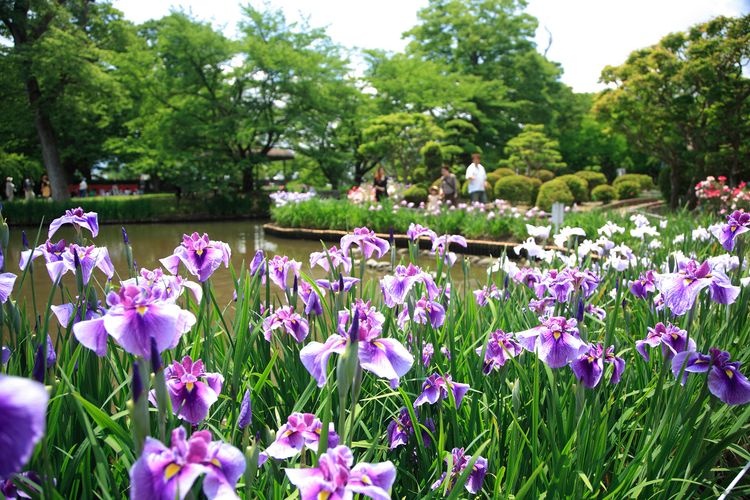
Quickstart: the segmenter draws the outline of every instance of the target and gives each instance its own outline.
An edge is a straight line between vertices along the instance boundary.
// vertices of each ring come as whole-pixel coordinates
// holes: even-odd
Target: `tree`
[[[501,165],[519,172],[523,171],[526,176],[540,169],[545,169],[554,171],[563,169],[567,166],[562,160],[558,142],[545,135],[543,125],[530,124],[524,127],[523,131],[515,137],[508,141],[505,148],[505,153],[508,158],[501,161]]]
[[[709,171],[716,174],[727,172],[735,183],[750,158],[747,142],[750,108],[750,80],[743,75],[743,68],[750,56],[750,15],[735,19],[723,17],[692,27],[685,33],[671,33],[654,46],[633,52],[622,66],[604,68],[601,79],[615,87],[603,92],[597,102],[597,111],[620,131],[641,151],[657,158],[669,169],[671,190],[670,205],[676,208],[682,196],[691,196],[693,185]]]

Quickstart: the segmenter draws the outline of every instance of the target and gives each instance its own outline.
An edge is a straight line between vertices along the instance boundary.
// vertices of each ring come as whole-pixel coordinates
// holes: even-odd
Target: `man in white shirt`
[[[465,176],[468,183],[468,190],[471,201],[485,203],[487,202],[487,196],[485,191],[486,179],[486,172],[480,161],[481,158],[479,153],[474,153],[472,156],[472,163],[467,167],[466,176]]]

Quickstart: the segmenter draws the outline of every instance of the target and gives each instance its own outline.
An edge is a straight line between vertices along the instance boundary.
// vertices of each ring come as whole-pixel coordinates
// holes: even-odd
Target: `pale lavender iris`
[[[172,431],[171,448],[167,448],[160,441],[147,436],[141,457],[135,462],[130,472],[131,487],[130,496],[131,500],[152,499],[166,500],[185,499],[196,480],[203,475],[203,493],[210,499],[219,498],[224,499],[239,498],[235,492],[236,483],[246,468],[243,454],[237,448],[219,441],[212,441],[211,433],[205,430],[196,432],[187,440],[185,428],[179,427]]]
[[[95,267],[99,269],[105,274],[107,278],[112,278],[114,274],[114,267],[110,259],[107,247],[85,246],[80,246],[76,244],[70,244],[60,255],[60,260],[52,261],[48,260],[46,266],[51,279],[56,283],[66,272],[77,273],[77,265],[79,265],[84,286],[88,283]]]
[[[347,253],[339,249],[334,245],[326,251],[310,253],[310,268],[318,265],[327,272],[331,272],[331,266],[336,270],[340,265],[346,274],[347,273],[351,272],[352,264],[352,260]]]
[[[595,274],[588,270],[581,270],[577,268],[565,268],[561,270],[551,269],[547,271],[541,276],[541,280],[533,285],[536,295],[541,299],[546,293],[555,298],[555,300],[561,303],[567,303],[575,292],[584,297],[590,297],[594,292],[598,286],[600,280]]]
[[[38,246],[34,249],[29,249],[22,251],[20,255],[19,266],[20,270],[25,270],[28,264],[37,257],[43,256],[47,264],[54,262],[62,261],[62,255],[66,250],[67,246],[65,240],[61,240],[56,243],[52,243],[49,239],[45,243]],[[53,265],[52,271],[48,270],[51,279],[55,282],[55,278],[52,272],[56,269]]]
[[[451,243],[454,243],[464,248],[468,247],[466,239],[462,236],[458,235],[443,235],[433,239],[432,252],[437,254],[441,256],[444,256],[448,250]]]
[[[289,286],[289,282],[290,273],[293,278],[299,279],[300,275],[301,264],[297,260],[290,259],[286,256],[276,255],[267,263],[269,276],[272,282],[285,291]]]
[[[74,335],[84,346],[95,351],[100,356],[105,356],[107,335],[111,336],[126,351],[140,357],[148,357],[151,352],[151,338],[155,339],[158,352],[175,347],[182,335],[188,331],[196,322],[195,316],[188,311],[181,309],[178,305],[162,300],[158,292],[147,287],[130,285],[125,285],[117,292],[110,292],[107,297],[108,311],[103,317],[77,323],[73,327]]]
[[[185,279],[177,275],[166,275],[161,268],[149,270],[142,267],[139,278],[131,278],[121,282],[124,285],[135,285],[146,286],[152,289],[153,292],[157,292],[163,300],[172,303],[176,303],[177,299],[182,295],[185,289],[189,290],[193,296],[196,302],[200,303],[203,295],[203,289],[198,283]]]
[[[729,215],[728,214],[726,223],[712,228],[712,233],[719,241],[724,248],[729,252],[733,251],[735,246],[735,240],[737,236],[746,232],[750,231],[750,213],[736,210]]]
[[[300,351],[300,359],[306,368],[316,380],[320,388],[326,383],[328,358],[334,353],[343,354],[349,339],[349,323],[354,314],[358,315],[358,324],[357,333],[359,362],[362,368],[390,381],[392,387],[398,386],[400,378],[408,372],[413,363],[413,357],[403,345],[394,339],[381,337],[384,316],[368,303],[358,299],[350,310],[338,311],[338,333],[330,335],[325,343],[311,342]]]
[[[437,237],[436,233],[432,230],[419,224],[411,222],[407,230],[406,235],[411,241],[416,241],[422,237],[427,236],[433,242]]]
[[[420,324],[430,324],[435,329],[439,328],[444,323],[446,314],[444,308],[440,303],[430,300],[423,296],[415,303],[411,319],[414,322]],[[409,308],[404,308],[398,316],[397,321],[399,328],[404,329],[409,319]]]
[[[7,478],[13,474],[19,472],[28,461],[36,444],[44,436],[46,421],[46,410],[49,397],[45,387],[41,384],[31,380],[23,378],[0,375],[0,443],[2,443],[2,454],[0,454],[0,479]]]
[[[280,460],[290,458],[302,452],[304,447],[317,453],[322,429],[322,422],[314,414],[294,412],[289,416],[287,422],[278,429],[275,441],[264,451],[267,456]],[[339,439],[334,430],[333,423],[329,423],[328,446],[335,447],[338,443]]]
[[[415,431],[407,407],[402,407],[399,411],[398,415],[392,419],[387,428],[387,435],[389,446],[391,450],[408,443],[410,437],[414,435]],[[433,420],[428,418],[424,423],[425,429],[421,429],[422,439],[425,446],[430,446],[431,442],[430,434],[427,429],[434,432],[435,428]],[[414,409],[415,418],[419,418],[419,413],[418,409]]]
[[[268,317],[264,319],[262,327],[265,339],[270,342],[274,330],[281,329],[296,340],[300,344],[307,336],[309,332],[309,327],[308,320],[297,314],[291,306],[284,306],[270,313]]]
[[[448,481],[447,491],[450,492],[458,479],[466,468],[471,460],[472,456],[466,455],[463,448],[455,448],[451,451],[452,465],[450,475],[443,473],[439,479],[430,487],[435,490],[443,486],[445,481]],[[479,456],[474,463],[464,486],[467,491],[472,494],[476,494],[481,489],[487,470],[488,463],[486,458]],[[447,457],[445,463],[450,463]]]
[[[69,303],[58,305],[53,305],[49,308],[63,327],[68,327],[81,321],[101,318],[106,312],[106,310],[98,300],[94,302],[92,300],[85,304],[85,308],[81,306],[77,308],[75,304]],[[76,296],[76,301],[80,298]]]
[[[422,284],[430,300],[434,300],[439,296],[440,291],[431,275],[420,268],[410,263],[408,266],[399,265],[394,270],[393,275],[388,275],[381,279],[380,284],[384,300],[387,306],[392,308],[398,305],[403,305],[409,292],[418,284]]]
[[[17,276],[12,273],[0,273],[0,303],[5,303],[8,299],[13,289]]]
[[[217,401],[225,378],[220,373],[207,373],[201,359],[193,361],[190,356],[185,356],[181,362],[175,361],[164,369],[164,374],[174,413],[184,420],[194,425],[200,423],[207,417],[210,407]],[[149,395],[149,400],[156,406],[156,393],[152,390]]]
[[[636,341],[635,345],[638,352],[646,361],[650,360],[649,353],[646,348],[649,347],[654,348],[661,345],[662,353],[665,360],[670,360],[674,355],[684,351],[695,351],[696,347],[696,343],[693,339],[689,339],[686,331],[670,323],[665,324],[660,322],[653,327],[647,327],[647,336],[645,339]]]
[[[523,352],[523,348],[514,338],[511,334],[506,333],[500,329],[491,332],[484,355],[483,368],[483,373],[487,376],[493,369],[499,371],[502,366],[510,359],[519,355]],[[483,348],[478,346],[476,353],[481,356]]]
[[[93,237],[97,237],[99,229],[97,212],[84,212],[82,208],[79,207],[71,210],[66,210],[65,215],[53,220],[49,227],[48,238],[52,237],[63,224],[73,224],[77,232],[82,228],[89,230]]]
[[[312,314],[319,315],[323,314],[323,307],[321,301],[321,295],[319,295],[318,290],[319,290],[321,294],[324,294],[323,290],[319,288],[316,290],[311,284],[304,280],[299,282],[299,295],[305,306],[305,314],[310,315]]]
[[[300,500],[349,500],[358,494],[376,500],[390,500],[390,490],[396,478],[396,468],[390,461],[372,464],[360,463],[352,467],[354,457],[348,447],[338,446],[330,449],[319,457],[318,466],[313,468],[284,469],[287,477],[300,491]]]
[[[325,279],[319,279],[315,281],[317,285],[322,288],[328,289],[335,293],[339,293],[341,291],[348,292],[355,285],[360,281],[358,278],[341,276],[339,280],[332,281]]]
[[[650,270],[648,272],[642,273],[638,279],[632,282],[630,289],[631,293],[637,298],[644,299],[651,293],[655,293],[656,289],[654,272]]]
[[[502,298],[502,293],[495,284],[488,285],[490,286],[485,285],[481,289],[473,291],[476,303],[479,307],[484,307],[491,298],[497,300]]]
[[[266,267],[266,261],[264,251],[260,249],[256,251],[256,252],[250,264],[250,268],[249,270],[251,275],[254,276],[259,273],[265,283]]]
[[[348,234],[342,237],[340,243],[341,252],[349,255],[349,250],[352,245],[357,245],[360,249],[366,258],[371,258],[374,253],[376,258],[380,258],[389,251],[390,245],[388,241],[382,238],[376,236],[375,232],[365,227],[354,229],[353,234]]]
[[[231,251],[226,243],[219,241],[211,241],[205,232],[201,237],[196,231],[189,236],[183,234],[183,240],[181,245],[175,248],[173,254],[159,260],[171,274],[177,274],[180,262],[184,265],[190,274],[197,277],[202,282],[206,281],[222,264],[228,268]]]
[[[691,351],[685,351],[676,355],[672,361],[672,370],[676,378],[682,372],[682,385],[685,383],[688,373],[708,372],[708,388],[712,394],[728,405],[737,405],[750,403],[750,382],[745,375],[739,372],[740,362],[731,362],[729,353],[712,347],[709,355]]]
[[[600,382],[603,375],[605,362],[613,365],[614,367],[610,380],[613,385],[618,383],[625,368],[625,361],[614,354],[614,345],[604,350],[602,344],[595,345],[589,345],[587,351],[571,362],[571,369],[584,386],[590,388],[596,387]]]
[[[433,374],[428,377],[423,384],[421,393],[414,402],[414,407],[420,406],[426,403],[433,405],[443,400],[448,398],[448,391],[452,392],[456,408],[458,409],[465,395],[471,387],[467,384],[454,382],[450,375],[445,375]]]
[[[586,346],[579,336],[576,319],[567,319],[563,317],[549,317],[539,326],[516,334],[516,338],[525,349],[536,352],[539,358],[551,368],[560,368],[577,358],[580,354],[586,350]]]
[[[730,304],[734,302],[739,294],[739,287],[732,285],[728,277],[721,271],[717,269],[712,269],[710,264],[707,260],[701,264],[694,260],[679,262],[679,272],[659,275],[656,280],[656,285],[663,297],[665,305],[669,308],[674,315],[682,315],[691,309],[701,290],[708,287],[711,298],[716,302],[722,304]]]

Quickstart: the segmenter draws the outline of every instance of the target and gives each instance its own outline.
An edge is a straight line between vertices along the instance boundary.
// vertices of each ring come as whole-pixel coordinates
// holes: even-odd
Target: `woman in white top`
[[[468,190],[471,201],[485,203],[487,202],[487,197],[485,189],[486,181],[486,172],[480,161],[481,157],[479,153],[474,153],[472,156],[472,162],[467,168],[466,175],[466,179],[468,182]]]

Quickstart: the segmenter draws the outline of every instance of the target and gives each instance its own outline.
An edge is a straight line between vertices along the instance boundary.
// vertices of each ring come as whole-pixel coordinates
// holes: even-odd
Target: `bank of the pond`
[[[219,220],[258,219],[268,218],[270,201],[266,192],[232,196],[214,195],[202,198],[186,197],[179,198],[173,194],[154,194],[119,196],[104,196],[85,198],[76,198],[63,202],[52,201],[48,199],[20,200],[4,203],[2,213],[10,226],[36,226],[43,220],[47,223],[57,217],[67,209],[80,206],[86,211],[98,212],[101,224],[117,223],[214,221]]]

